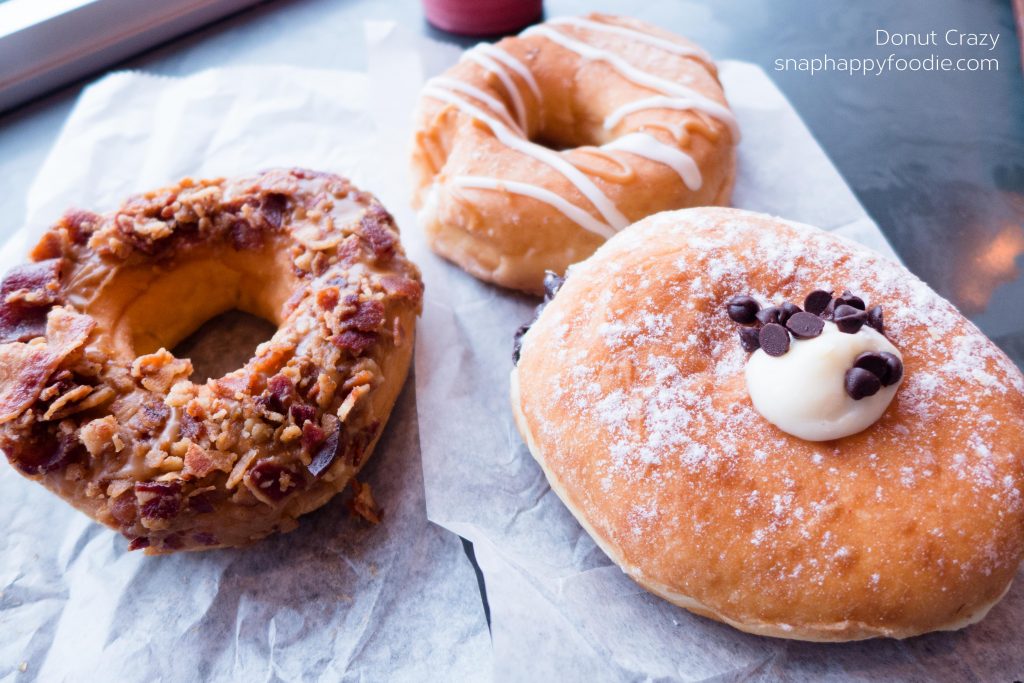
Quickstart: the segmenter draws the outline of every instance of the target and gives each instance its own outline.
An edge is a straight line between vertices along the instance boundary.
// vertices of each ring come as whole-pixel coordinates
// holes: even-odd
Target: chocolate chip
[[[903,375],[903,364],[900,358],[894,354],[887,352],[883,352],[879,354],[885,361],[887,366],[887,374],[882,380],[883,386],[889,386],[899,382]]]
[[[746,295],[736,295],[729,300],[727,307],[729,317],[735,322],[745,325],[753,324],[757,320],[756,316],[760,309],[758,302],[750,296]]]
[[[862,311],[866,308],[863,300],[859,297],[852,294],[849,290],[845,290],[841,296],[837,298],[836,305],[837,309],[839,305],[848,305],[853,307]]]
[[[827,320],[831,321],[834,317],[834,310],[837,304],[836,299],[831,299],[826,307],[819,315],[823,320]]]
[[[824,327],[824,321],[816,315],[802,311],[795,314],[787,320],[786,325],[787,329],[798,339],[807,339],[816,337],[821,334]]]
[[[802,309],[798,306],[789,302],[785,302],[780,307],[779,323],[785,325],[790,318],[797,313],[802,312]]]
[[[790,344],[790,339],[788,331],[782,325],[775,323],[768,323],[761,328],[759,335],[759,342],[761,347],[768,355],[777,357],[783,355],[789,350]]]
[[[756,327],[744,327],[739,330],[739,336],[741,344],[744,350],[751,353],[760,348],[759,331]]]
[[[852,334],[858,332],[865,322],[867,317],[865,312],[847,304],[841,304],[836,306],[833,316],[834,321],[840,331],[845,333]]]
[[[867,312],[867,324],[881,334],[884,334],[883,310],[881,306],[875,306]]]
[[[804,310],[815,315],[820,315],[828,306],[832,299],[832,292],[823,290],[815,290],[806,297],[804,303]]]
[[[518,365],[521,353],[522,339],[535,320],[519,326],[514,334],[513,341],[513,352],[512,356],[514,365]]]
[[[544,302],[550,302],[565,282],[565,278],[552,271],[546,271],[543,281],[544,295]]]
[[[873,395],[879,391],[881,387],[881,383],[878,377],[868,370],[858,367],[848,369],[845,375],[845,389],[849,396],[855,400],[859,400]]]
[[[756,315],[756,318],[761,324],[766,325],[770,323],[778,323],[780,318],[781,310],[779,307],[773,306],[761,309]]]
[[[879,353],[871,352],[864,352],[857,356],[854,362],[854,367],[860,368],[868,371],[875,375],[883,384],[888,374],[888,368],[887,361]]]

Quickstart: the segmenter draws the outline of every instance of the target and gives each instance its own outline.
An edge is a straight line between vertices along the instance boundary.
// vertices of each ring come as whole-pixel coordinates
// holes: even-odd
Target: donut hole
[[[545,121],[543,127],[530,137],[530,141],[553,151],[559,152],[584,147],[599,146],[609,141],[600,124],[592,125],[587,125],[583,122],[576,122],[571,125],[557,120]]]
[[[209,325],[200,338],[209,337],[209,329],[223,325],[222,314],[235,311],[231,319],[237,322],[239,312],[250,317],[238,331],[239,337],[217,336],[221,355],[235,363],[241,353],[254,349],[257,341],[250,346],[247,340],[269,337],[282,322],[284,305],[299,286],[287,247],[267,243],[263,248],[238,250],[227,247],[202,246],[176,258],[172,267],[143,263],[121,268],[96,288],[85,288],[85,311],[97,319],[99,328],[105,330],[114,355],[128,362],[162,348],[175,349],[200,329]],[[262,330],[256,335],[251,328],[261,327],[252,318],[263,323]],[[232,369],[240,368],[247,358],[242,358]]]
[[[277,325],[265,319],[237,309],[232,309],[208,320],[171,350],[175,357],[191,359],[193,370],[190,380],[199,384],[223,376],[240,367],[253,356],[258,345],[270,339],[276,331]]]

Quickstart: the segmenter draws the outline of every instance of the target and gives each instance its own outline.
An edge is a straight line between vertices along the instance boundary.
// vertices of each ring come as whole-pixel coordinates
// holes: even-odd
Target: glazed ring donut
[[[412,167],[419,220],[433,249],[478,278],[511,288],[540,293],[545,270],[563,273],[568,265],[589,256],[603,241],[632,222],[662,210],[729,203],[735,172],[736,124],[709,56],[691,42],[634,19],[595,14],[585,18],[558,18],[492,45],[482,44],[466,52],[459,64],[426,84],[417,107]]]
[[[883,636],[901,638],[936,630],[954,630],[981,619],[1008,589],[1024,550],[1024,378],[1010,360],[958,311],[901,266],[847,240],[810,227],[738,210],[709,208],[667,212],[645,219],[610,240],[585,262],[571,268],[565,283],[522,339],[521,356],[512,376],[512,402],[519,429],[556,493],[614,562],[646,589],[678,605],[752,633],[803,640],[838,641]],[[776,428],[754,409],[743,378],[747,356],[724,304],[737,294],[753,294],[765,301],[799,301],[816,288],[852,291],[884,306],[884,335],[900,348],[906,373],[883,417],[856,435],[825,441],[805,441]]]
[[[378,201],[338,176],[301,170],[274,170],[247,179],[191,181],[133,197],[110,215],[71,211],[47,232],[31,254],[31,263],[12,270],[3,281],[0,337],[0,446],[18,471],[38,481],[82,511],[131,539],[129,548],[155,553],[243,545],[274,532],[294,529],[297,517],[322,505],[352,481],[373,450],[407,374],[422,291],[417,268],[405,258],[393,220]],[[167,352],[204,321],[235,308],[277,323],[277,331],[241,369],[200,385],[190,380],[191,362]],[[354,483],[361,503],[371,504],[370,492]]]

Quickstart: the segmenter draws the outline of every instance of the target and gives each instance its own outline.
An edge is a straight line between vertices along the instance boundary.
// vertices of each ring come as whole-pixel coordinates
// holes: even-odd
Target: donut
[[[569,265],[589,256],[602,242],[632,222],[662,210],[729,203],[733,184],[738,131],[710,57],[695,44],[641,21],[593,13],[586,18],[557,18],[491,45],[483,43],[467,51],[456,66],[426,83],[417,106],[411,166],[418,220],[433,250],[478,278],[510,288],[539,294],[546,270],[562,273]]]
[[[1007,357],[951,305],[900,265],[848,240],[811,227],[740,210],[699,208],[657,214],[616,235],[587,260],[571,268],[563,284],[524,335],[511,381],[512,406],[519,431],[556,493],[604,552],[643,588],[681,607],[753,634],[813,641],[842,641],[881,637],[903,638],[937,630],[954,630],[978,621],[1006,593],[1024,552],[1024,377]],[[893,387],[879,414],[853,425],[835,421],[832,433],[793,434],[830,411],[881,395]],[[767,420],[751,400],[761,374],[754,356],[779,360],[776,399],[790,411]],[[812,389],[802,374],[819,375]],[[825,408],[804,399],[808,390]]]
[[[274,532],[295,529],[298,517],[321,506],[352,482],[359,503],[372,506],[372,493],[353,479],[370,456],[406,377],[422,295],[418,269],[406,259],[392,217],[372,195],[358,190],[342,177],[304,170],[272,170],[244,179],[191,180],[129,198],[113,213],[70,211],[41,238],[26,264],[9,271],[0,288],[0,447],[18,472],[37,481],[80,510],[130,539],[129,548],[155,553],[245,545]],[[191,360],[173,356],[169,350],[207,319],[236,308],[276,323],[277,330],[242,368],[201,384],[192,380]]]

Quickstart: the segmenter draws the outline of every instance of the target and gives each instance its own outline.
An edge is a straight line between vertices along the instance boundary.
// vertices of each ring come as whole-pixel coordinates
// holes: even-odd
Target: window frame
[[[43,94],[147,49],[228,15],[268,0],[49,0],[7,0],[0,4],[0,112],[4,112]]]

